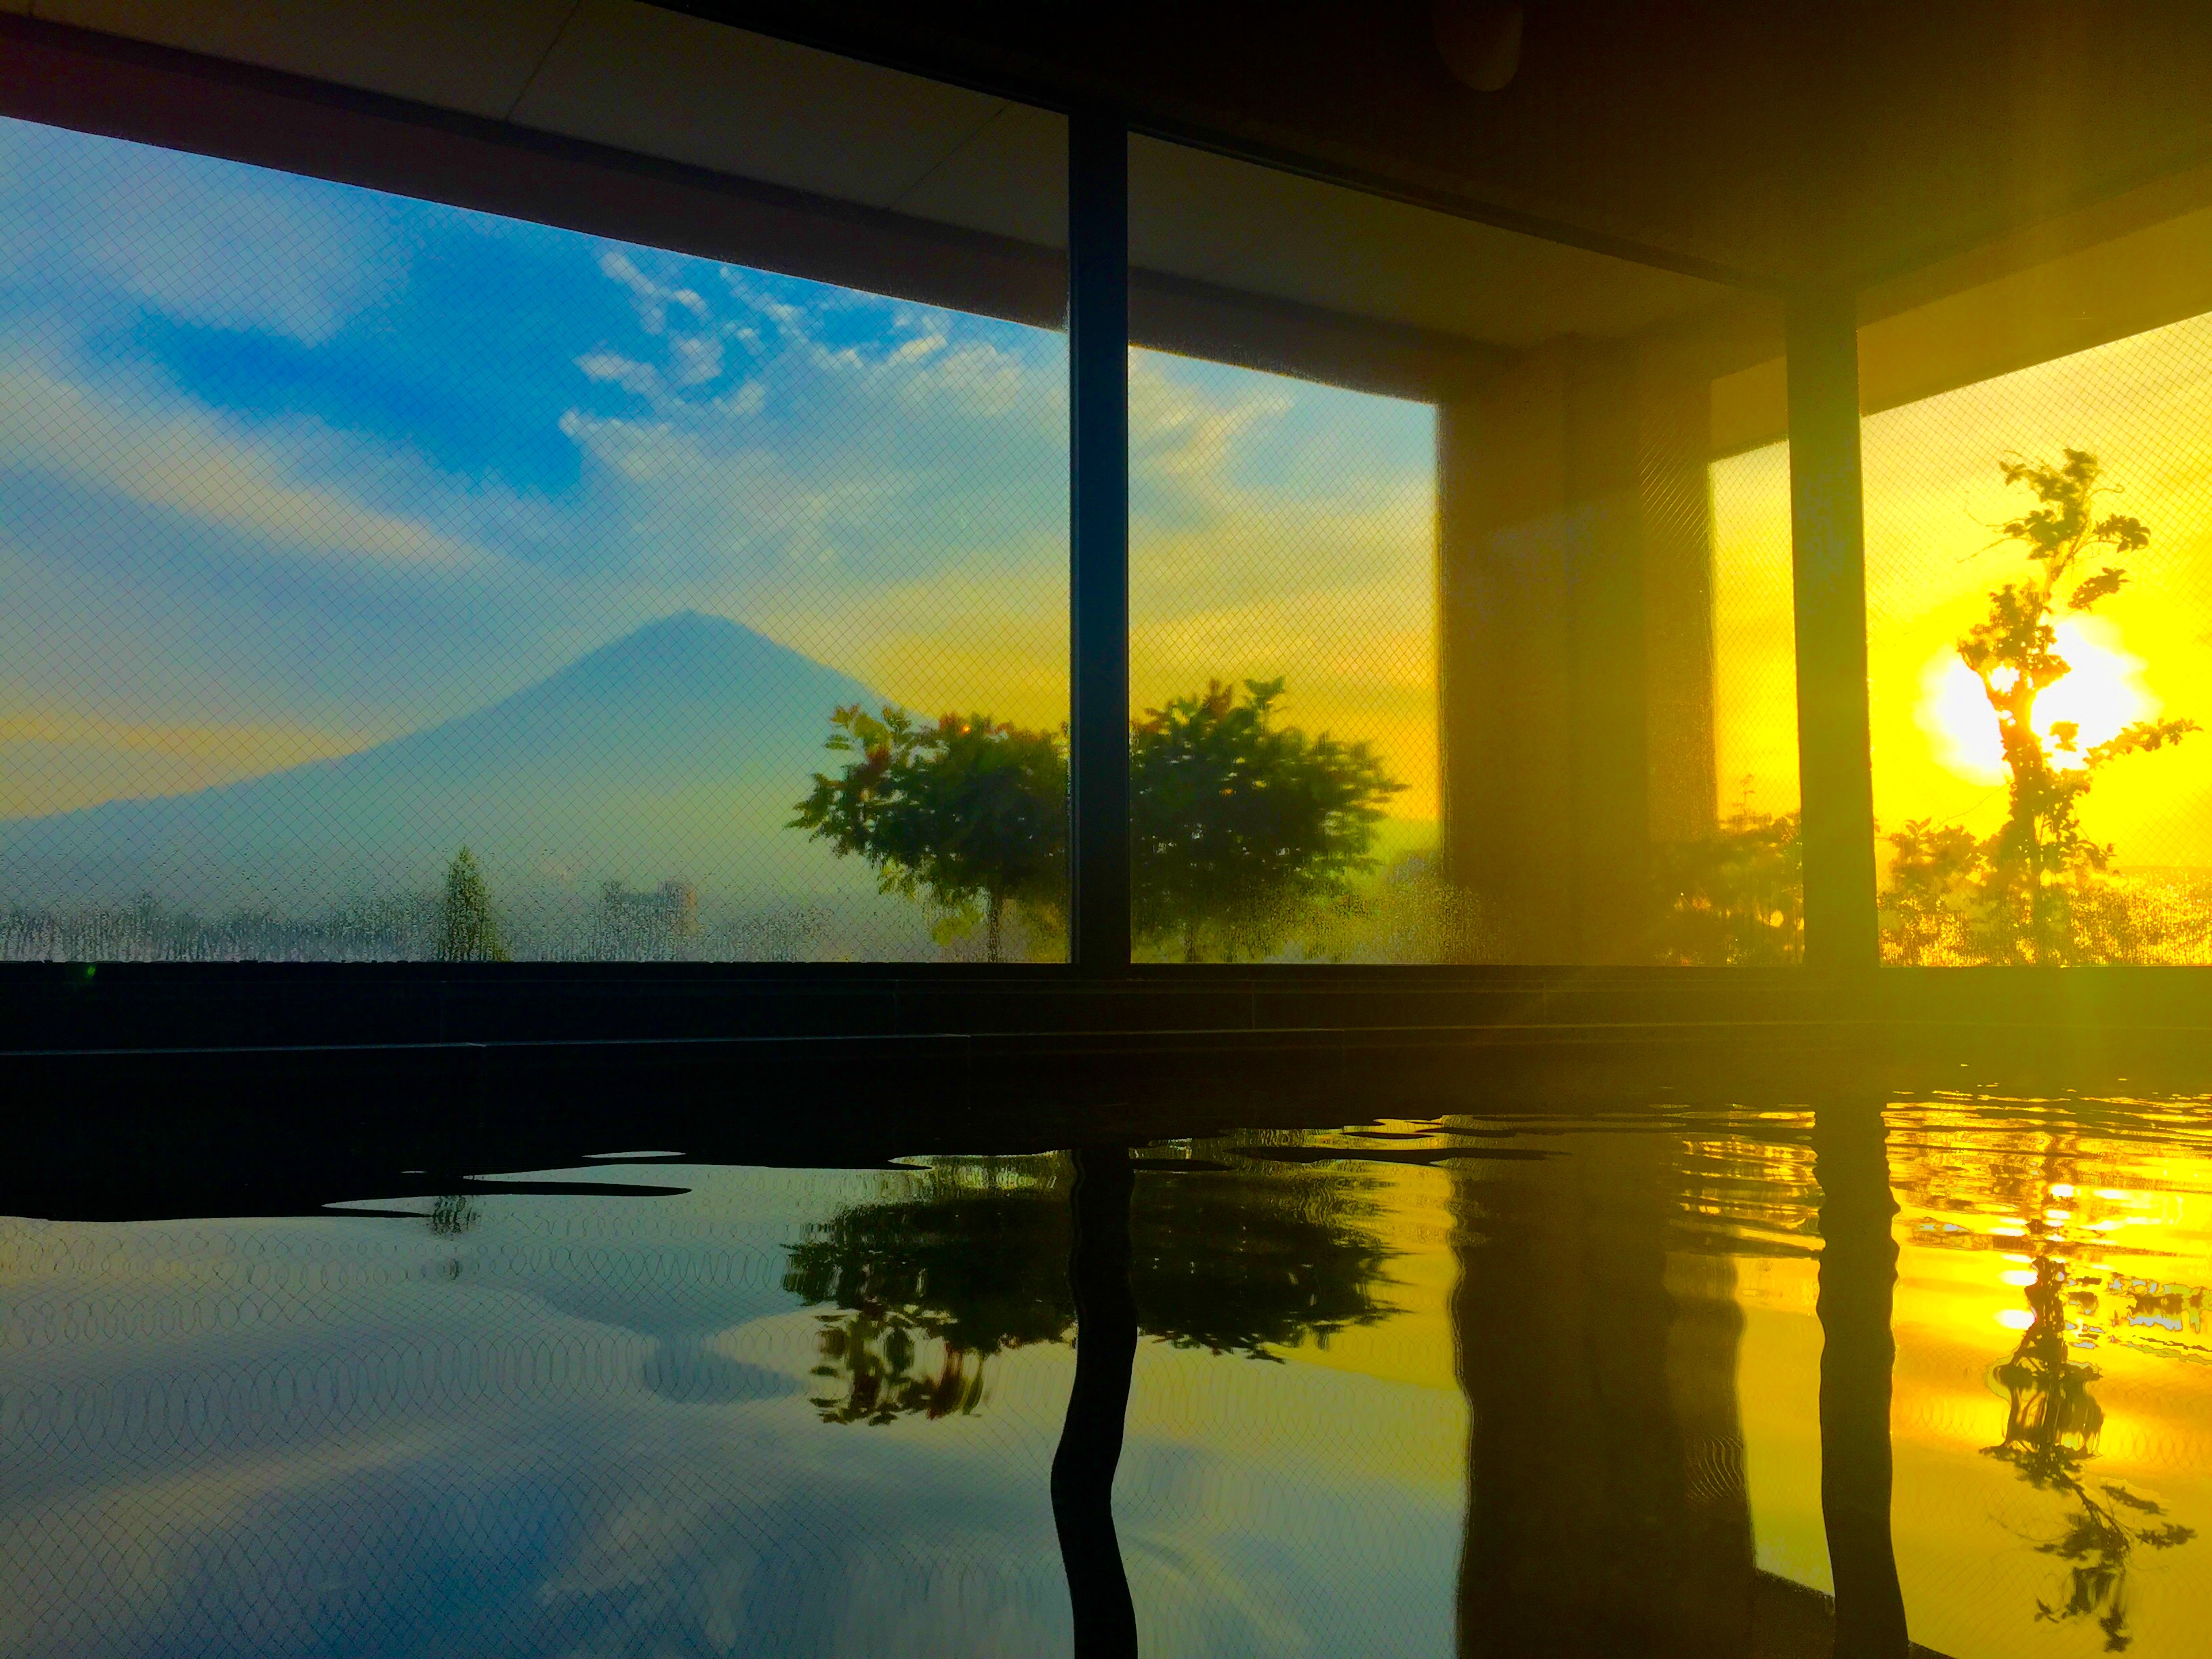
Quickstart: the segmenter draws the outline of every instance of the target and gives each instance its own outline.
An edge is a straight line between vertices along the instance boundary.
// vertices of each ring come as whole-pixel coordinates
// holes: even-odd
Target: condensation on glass
[[[700,258],[70,131],[0,122],[0,955],[70,959],[914,959],[1063,956],[1068,550],[1064,285],[1065,120],[799,49],[717,47],[716,75],[768,77],[789,121],[707,123],[682,159],[812,195],[776,198],[792,223],[810,199],[858,252],[825,274],[821,234]],[[793,827],[818,770],[837,781],[867,752],[825,749],[841,708],[883,723],[903,710],[908,757],[952,789],[988,793],[992,763],[1019,749],[1031,819],[1018,857],[860,829],[842,837]]]
[[[1782,632],[1768,613],[1775,531],[1763,492],[1786,468],[1757,470],[1783,433],[1775,308],[1715,284],[1139,137],[1131,161],[1131,647],[1135,934],[1139,956],[1169,960],[1726,963],[1795,956],[1794,742],[1754,732],[1774,691],[1769,655],[1789,659],[1787,489],[1781,520]],[[1741,749],[1771,775],[1746,800]],[[1751,382],[1724,410],[1716,382],[1748,374]]]
[[[2212,720],[2212,482],[2203,437],[2212,416],[2212,208],[2176,213],[2171,190],[2154,200],[2127,198],[2046,231],[2034,264],[1945,267],[1914,278],[1912,292],[1868,295],[1861,331],[1871,727],[1885,959],[1901,964],[2212,962],[2212,744],[2194,725]]]

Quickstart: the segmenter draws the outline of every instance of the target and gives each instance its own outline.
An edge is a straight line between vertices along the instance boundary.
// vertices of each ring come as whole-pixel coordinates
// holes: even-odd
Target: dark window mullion
[[[1126,125],[1110,112],[1079,111],[1071,118],[1069,303],[1073,571],[1071,759],[1071,962],[1087,972],[1116,973],[1127,968],[1130,954],[1129,791],[1127,758],[1128,672],[1127,161]]]
[[[1805,965],[1822,971],[1850,973],[1872,969],[1880,958],[1871,780],[1864,544],[1855,296],[1826,291],[1794,296],[1789,305],[1787,338],[1796,673],[1800,755]]]

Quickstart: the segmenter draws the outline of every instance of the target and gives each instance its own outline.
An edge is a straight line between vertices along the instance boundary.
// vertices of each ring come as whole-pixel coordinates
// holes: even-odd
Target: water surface
[[[2212,1277],[2212,1116],[2196,1103],[2039,1103],[1962,1098],[1804,1107],[1401,1120],[1194,1138],[1083,1155],[1134,1163],[1126,1238],[1139,1332],[1112,1514],[1146,1655],[1813,1654],[1888,1595],[1920,1645],[1952,1656],[2196,1653],[2212,1620],[2212,1376],[2203,1298]],[[1071,1154],[929,1158],[864,1170],[706,1165],[651,1150],[272,1218],[0,1224],[0,1651],[42,1655],[1036,1654],[1067,1650],[1072,1620],[1049,1481],[1077,1364]],[[1855,1512],[1888,1455],[1893,1502]]]

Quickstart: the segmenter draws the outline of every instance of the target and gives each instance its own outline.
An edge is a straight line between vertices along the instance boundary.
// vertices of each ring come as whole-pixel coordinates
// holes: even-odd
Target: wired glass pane
[[[2212,962],[2212,752],[2197,724],[2212,720],[2212,475],[2197,438],[2212,410],[2212,316],[2203,314],[2043,360],[1870,415],[1864,422],[1869,655],[1875,795],[1884,876],[1884,957],[1901,964]],[[1878,388],[1882,342],[1863,342]]]
[[[0,955],[67,959],[936,958],[1064,955],[1068,539],[1065,337],[1040,326],[140,145],[0,121]],[[900,811],[850,786],[874,750],[898,776]]]

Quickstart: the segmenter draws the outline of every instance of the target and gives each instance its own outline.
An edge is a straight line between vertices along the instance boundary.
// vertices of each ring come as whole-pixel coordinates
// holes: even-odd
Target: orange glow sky
[[[1954,642],[1984,612],[1989,591],[2023,573],[2025,559],[1990,542],[2027,496],[2003,485],[1996,464],[2007,453],[2055,458],[2068,445],[2097,453],[2120,492],[2107,504],[2151,526],[2151,546],[2127,560],[2133,584],[2062,633],[2077,672],[2045,697],[2053,706],[2071,699],[2088,743],[2129,719],[2164,715],[2212,720],[2212,317],[2192,319],[1869,417],[1864,425],[1870,695],[1876,814],[1885,831],[1921,817],[1988,834],[2003,816],[2002,777],[1990,766],[1990,718],[1955,657]],[[1715,465],[1717,696],[1723,806],[1733,805],[1749,776],[1755,805],[1771,811],[1795,805],[1794,681],[1791,676],[1786,447],[1776,444]],[[2119,866],[2212,866],[2212,742],[2199,736],[2175,751],[2124,759],[2101,775],[2082,812],[2089,833],[2115,845]]]

